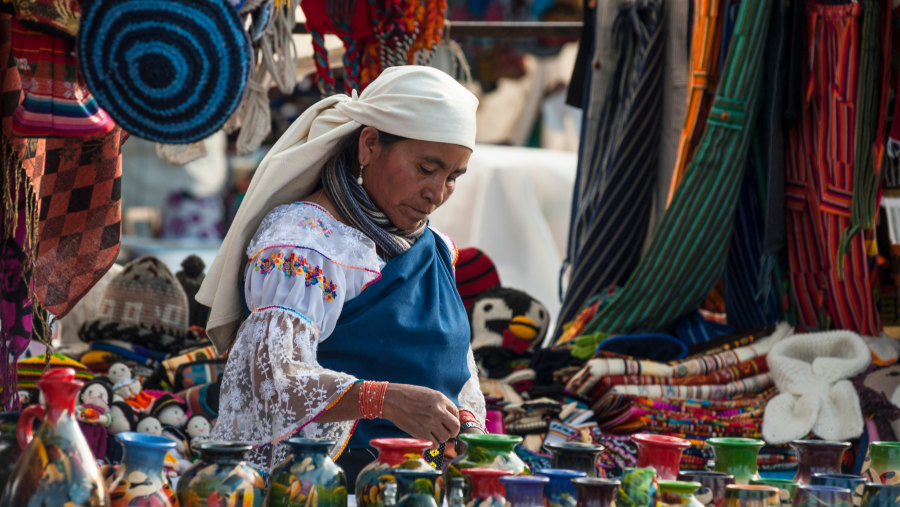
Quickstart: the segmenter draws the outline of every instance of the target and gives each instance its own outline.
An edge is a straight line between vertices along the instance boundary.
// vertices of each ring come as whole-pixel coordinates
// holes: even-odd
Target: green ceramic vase
[[[749,484],[750,480],[759,478],[757,460],[759,449],[764,445],[764,441],[758,439],[725,437],[709,438],[706,443],[712,447],[715,455],[715,471],[729,474],[733,476],[736,484]]]
[[[702,486],[699,482],[689,482],[670,480],[658,480],[659,492],[659,503],[660,507],[704,507],[704,504],[694,496],[694,492]]]
[[[450,462],[445,469],[443,478],[445,484],[449,484],[449,480],[453,477],[464,477],[466,481],[465,494],[466,501],[470,500],[471,490],[471,481],[461,473],[461,469],[485,467],[510,470],[516,475],[530,475],[530,469],[516,454],[514,448],[524,439],[520,436],[500,434],[472,434],[460,434],[459,438],[466,443],[465,452]]]
[[[866,478],[872,483],[893,484],[900,484],[900,442],[892,441],[876,441],[869,444],[868,455],[869,467],[871,472],[871,476]]]
[[[799,484],[797,481],[790,479],[766,478],[762,478],[758,479],[754,479],[749,482],[753,485],[761,485],[775,487],[779,489],[779,495],[780,505],[784,507],[792,505],[796,489]]]
[[[291,448],[291,452],[283,462],[276,466],[269,478],[269,488],[264,505],[272,507],[301,507],[305,506],[328,507],[347,507],[347,482],[344,472],[328,455],[329,449],[334,445],[334,441],[320,440],[294,437],[285,441]]]
[[[617,493],[615,503],[616,507],[656,507],[658,500],[658,480],[656,470],[651,468],[624,468]]]

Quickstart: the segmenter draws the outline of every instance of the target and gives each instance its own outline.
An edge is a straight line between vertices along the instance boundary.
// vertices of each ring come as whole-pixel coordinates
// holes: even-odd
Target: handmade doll
[[[80,428],[86,439],[90,448],[96,459],[101,460],[106,457],[108,436],[107,427],[111,421],[110,406],[113,396],[112,387],[106,379],[101,377],[90,381],[84,384],[79,393],[76,415]]]
[[[123,456],[124,447],[115,439],[115,435],[123,432],[135,430],[136,424],[136,420],[134,412],[131,406],[127,403],[123,401],[115,401],[111,404],[109,413],[111,417],[110,425],[107,428],[108,435],[106,459],[107,457],[107,463],[119,463]]]
[[[143,392],[142,387],[138,379],[134,378],[131,369],[126,365],[122,363],[113,363],[108,370],[108,377],[112,383],[115,394],[131,405],[134,411],[141,413],[145,413],[153,401],[151,396]]]
[[[195,444],[208,441],[210,437],[211,427],[210,421],[204,416],[200,414],[194,414],[188,420],[186,426],[186,431],[190,439],[191,447]]]
[[[149,415],[145,415],[138,420],[136,426],[136,432],[145,433],[158,436],[162,436],[162,426],[159,420],[155,417]]]
[[[161,396],[154,402],[150,413],[159,420],[161,424],[183,429],[188,419],[186,404],[174,395],[167,393]]]
[[[169,451],[167,460],[173,460],[168,464],[178,476],[191,466],[191,460],[190,462],[191,452],[189,438],[183,429],[173,426],[167,425],[163,425],[162,430],[162,436],[168,438],[176,443],[175,448]]]

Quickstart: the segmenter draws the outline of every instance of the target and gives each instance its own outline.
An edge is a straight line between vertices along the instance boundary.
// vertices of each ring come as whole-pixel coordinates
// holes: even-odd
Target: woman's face
[[[386,147],[377,141],[378,133],[373,127],[365,127],[360,136],[359,154],[360,162],[366,167],[363,171],[363,186],[375,204],[384,212],[394,225],[403,230],[415,230],[423,225],[428,215],[444,203],[454,191],[456,179],[464,174],[472,151],[468,148],[454,144],[414,140],[404,140]]]

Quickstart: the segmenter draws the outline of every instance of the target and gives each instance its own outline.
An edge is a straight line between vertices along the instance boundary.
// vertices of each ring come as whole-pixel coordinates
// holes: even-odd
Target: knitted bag
[[[768,363],[773,380],[780,393],[769,401],[764,414],[762,434],[768,443],[784,443],[807,436],[811,432],[825,440],[845,440],[859,437],[863,431],[863,421],[859,398],[852,384],[848,379],[864,371],[871,361],[870,349],[859,335],[848,331],[832,331],[817,333],[796,335],[782,340],[773,346],[768,355]]]

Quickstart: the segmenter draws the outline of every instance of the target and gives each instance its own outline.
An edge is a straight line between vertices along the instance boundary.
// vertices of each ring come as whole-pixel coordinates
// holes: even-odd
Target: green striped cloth
[[[699,305],[722,274],[733,228],[734,215],[753,125],[757,115],[761,93],[762,61],[771,12],[772,0],[754,0],[741,3],[720,83],[701,139],[682,184],[677,191],[650,246],[618,297],[594,316],[582,333],[607,332],[628,332],[636,330],[661,330]]]

